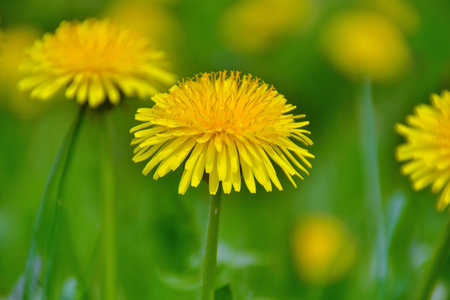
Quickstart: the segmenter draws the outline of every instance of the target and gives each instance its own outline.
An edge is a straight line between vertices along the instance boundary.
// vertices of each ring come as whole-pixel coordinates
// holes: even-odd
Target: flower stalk
[[[222,189],[220,186],[216,195],[210,195],[210,200],[207,235],[204,258],[203,265],[202,285],[201,296],[201,300],[213,300],[215,291],[215,278],[217,259],[217,254],[219,230],[220,209],[222,194]]]
[[[109,112],[100,112],[101,124],[101,130],[100,134],[101,138],[101,176],[102,195],[101,220],[101,245],[103,256],[103,280],[102,293],[103,299],[110,300],[117,299],[117,285],[116,250],[116,231],[114,191],[114,183],[111,138],[109,116]]]
[[[365,185],[364,195],[368,224],[368,236],[374,237],[373,252],[374,269],[373,271],[375,278],[377,295],[377,299],[386,299],[387,293],[388,262],[387,251],[387,245],[384,215],[382,205],[378,161],[378,146],[375,125],[375,116],[372,98],[372,90],[371,81],[368,76],[363,83],[360,99],[360,112],[362,163]]]
[[[434,253],[425,272],[423,279],[420,285],[419,291],[417,294],[417,300],[429,300],[431,297],[436,284],[437,279],[444,265],[445,261],[447,257],[450,252],[450,215],[449,213],[447,220],[443,233],[435,248]]]

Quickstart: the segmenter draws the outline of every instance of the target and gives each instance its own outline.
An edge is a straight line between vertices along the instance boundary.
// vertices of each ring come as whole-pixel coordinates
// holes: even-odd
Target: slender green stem
[[[56,156],[46,183],[34,227],[32,239],[25,269],[24,299],[34,298],[37,294],[41,297],[46,297],[49,292],[49,287],[51,284],[52,266],[54,250],[57,239],[57,234],[56,230],[58,226],[60,209],[58,207],[64,182],[65,175],[68,167],[74,146],[84,114],[84,107],[82,107],[69,130]],[[44,276],[43,281],[42,291],[39,293],[39,281],[42,280],[41,273]],[[43,269],[38,269],[40,264]]]
[[[368,229],[369,229],[368,236],[374,237],[374,246],[373,261],[374,273],[376,284],[376,299],[386,299],[387,295],[388,262],[386,233],[380,185],[378,161],[378,146],[375,125],[375,116],[372,99],[371,78],[367,78],[364,82],[360,99],[361,144],[362,154],[362,162],[365,185],[365,203],[367,215]]]
[[[435,287],[437,279],[443,267],[447,257],[450,252],[450,216],[449,214],[447,222],[442,235],[436,246],[434,253],[427,267],[425,274],[422,281],[420,285],[419,291],[416,299],[421,300],[429,300]]]
[[[115,218],[114,184],[113,168],[111,134],[109,126],[109,113],[106,111],[101,113],[101,121],[102,125],[100,134],[101,138],[101,172],[102,196],[103,197],[101,213],[101,234],[103,261],[103,294],[102,292],[103,299],[109,300],[113,300],[117,299],[117,281],[116,258],[116,241]]]
[[[220,209],[221,200],[222,194],[222,189],[219,185],[219,189],[215,195],[211,195],[210,200],[208,224],[206,244],[203,265],[202,285],[201,300],[213,300],[215,291],[215,278],[217,258],[217,253],[219,229]]]

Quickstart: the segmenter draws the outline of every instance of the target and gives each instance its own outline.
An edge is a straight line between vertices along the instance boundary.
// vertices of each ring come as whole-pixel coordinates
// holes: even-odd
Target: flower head
[[[423,104],[419,105],[415,108],[415,114],[407,117],[406,121],[409,126],[398,124],[396,126],[396,131],[405,137],[407,142],[397,148],[396,154],[399,161],[409,161],[402,166],[402,173],[409,176],[416,191],[430,185],[433,193],[437,193],[442,190],[440,197],[437,204],[438,210],[442,211],[450,202],[450,95],[449,91],[444,91],[441,95],[433,94],[431,97],[431,106]]]
[[[252,75],[240,76],[239,72],[231,72],[229,77],[225,71],[216,73],[203,73],[191,79],[184,80],[171,88],[169,93],[156,94],[152,99],[155,103],[154,108],[140,108],[136,116],[136,120],[145,122],[131,129],[135,136],[131,145],[136,145],[133,161],[138,162],[150,159],[142,173],[146,175],[159,163],[154,175],[154,179],[164,176],[171,170],[176,170],[187,157],[179,186],[179,193],[184,195],[189,185],[196,187],[206,174],[209,179],[209,192],[216,195],[220,181],[225,193],[230,193],[231,189],[240,190],[242,177],[250,192],[255,193],[256,189],[254,177],[269,192],[272,188],[272,182],[280,191],[282,189],[272,162],[278,164],[293,184],[292,174],[303,178],[292,165],[308,174],[304,166],[311,167],[307,159],[315,156],[294,143],[291,138],[299,141],[305,145],[312,145],[312,141],[305,135],[310,133],[303,128],[309,121],[295,122],[306,115],[287,114],[297,107],[286,103],[286,99],[273,88]]]
[[[80,105],[88,102],[90,107],[97,107],[107,100],[113,104],[118,104],[121,99],[121,94],[128,96],[149,97],[155,94],[162,86],[172,84],[176,77],[166,69],[165,54],[151,47],[149,41],[136,33],[120,27],[106,20],[100,21],[93,19],[89,19],[82,22],[62,22],[54,34],[46,33],[42,40],[37,40],[27,52],[27,56],[22,63],[21,70],[25,73],[25,77],[19,83],[19,88],[25,90],[31,90],[31,96],[42,99],[47,99],[63,86],[67,86],[65,93],[66,97],[70,99],[75,98]]]
[[[367,11],[360,11],[356,10],[343,12],[333,17],[327,25],[322,36],[322,42],[324,51],[332,63],[338,70],[351,77],[359,77],[369,75],[374,79],[378,81],[389,81],[397,78],[406,70],[409,65],[410,58],[408,45],[402,33],[393,22],[379,14]]]

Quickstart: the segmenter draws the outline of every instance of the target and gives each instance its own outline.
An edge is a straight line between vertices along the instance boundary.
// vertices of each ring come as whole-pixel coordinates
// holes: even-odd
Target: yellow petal
[[[206,156],[205,169],[206,173],[211,173],[214,165],[215,155],[216,151],[215,146],[215,136],[212,136],[208,144],[207,153],[206,151]]]
[[[206,156],[204,151],[202,151],[199,156],[197,161],[194,167],[193,173],[192,175],[191,186],[196,187],[197,187],[203,178],[203,176],[205,172],[205,166]]]
[[[105,98],[105,92],[103,87],[98,77],[98,75],[93,75],[90,80],[89,90],[88,94],[89,102],[90,107],[95,108],[97,107],[104,102]]]

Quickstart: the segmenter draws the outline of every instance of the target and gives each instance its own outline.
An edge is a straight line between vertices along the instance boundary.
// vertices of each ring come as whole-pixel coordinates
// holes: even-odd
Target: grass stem
[[[112,150],[111,133],[109,121],[109,115],[108,111],[103,111],[100,116],[101,120],[101,130],[100,134],[101,144],[100,158],[101,164],[102,206],[101,209],[101,236],[103,260],[103,267],[102,278],[103,276],[102,299],[109,300],[113,300],[117,299],[117,281],[116,258],[116,219],[114,193],[114,184]]]
[[[450,214],[441,237],[437,244],[432,257],[428,265],[424,276],[419,288],[419,293],[418,291],[416,300],[429,300],[431,297],[435,287],[436,282],[443,267],[446,259],[450,252]]]
[[[364,194],[368,226],[368,236],[374,239],[372,264],[376,285],[376,295],[375,299],[386,299],[387,295],[388,263],[388,254],[384,213],[383,211],[382,202],[379,173],[378,150],[378,146],[375,123],[375,115],[372,97],[372,87],[370,78],[369,77],[364,80],[360,97],[361,148],[364,184],[365,188]]]

